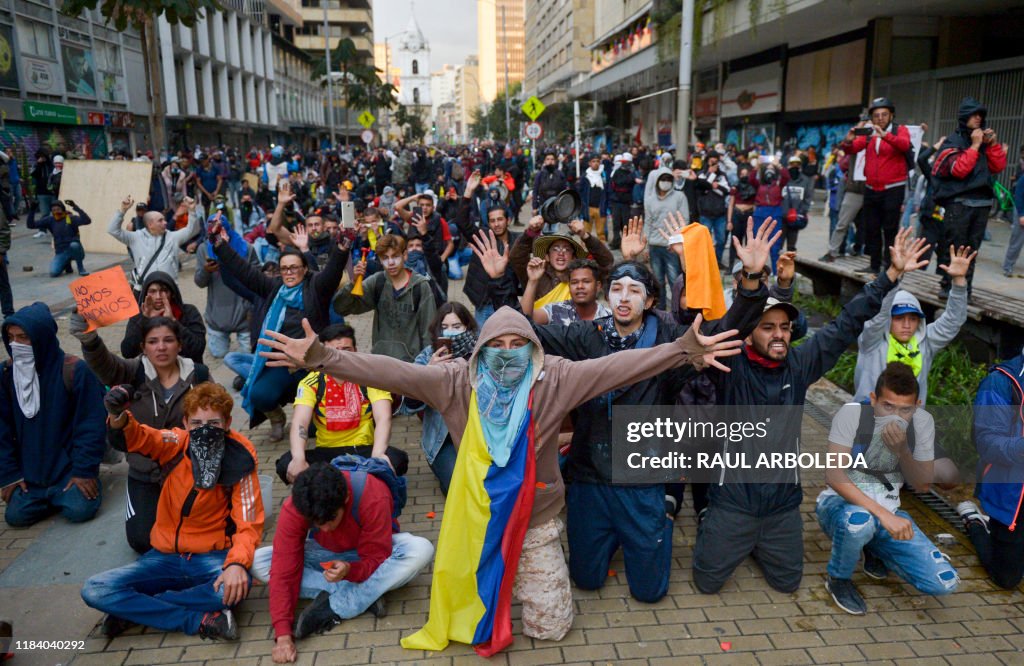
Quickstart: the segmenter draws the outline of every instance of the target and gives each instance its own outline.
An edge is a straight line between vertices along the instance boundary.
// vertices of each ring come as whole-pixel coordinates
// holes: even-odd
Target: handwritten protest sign
[[[88,332],[120,321],[126,320],[139,313],[139,306],[122,268],[115,266],[110,268],[78,279],[70,283],[69,287],[77,304],[77,310],[88,323]]]

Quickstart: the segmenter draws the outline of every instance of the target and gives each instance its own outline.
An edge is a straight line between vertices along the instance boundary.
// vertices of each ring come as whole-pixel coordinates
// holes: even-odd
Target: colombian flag
[[[428,622],[420,631],[401,640],[406,649],[443,650],[451,640],[474,645],[478,654],[488,658],[512,644],[510,611],[512,591],[524,539],[532,512],[535,488],[535,458],[532,422],[532,397],[505,468],[495,465],[485,443],[474,390],[470,400],[469,415],[446,502],[434,565]]]

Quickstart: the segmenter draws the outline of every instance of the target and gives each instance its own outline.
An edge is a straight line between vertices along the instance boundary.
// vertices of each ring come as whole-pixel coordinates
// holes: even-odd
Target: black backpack
[[[634,178],[631,170],[626,170],[620,167],[613,175],[611,181],[612,190],[621,194],[628,193],[632,191],[634,184]]]

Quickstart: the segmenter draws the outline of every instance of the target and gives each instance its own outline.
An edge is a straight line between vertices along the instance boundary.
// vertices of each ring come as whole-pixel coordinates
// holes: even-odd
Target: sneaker
[[[831,595],[836,604],[843,610],[852,615],[865,615],[867,608],[865,602],[850,579],[838,579],[831,576],[827,576],[826,583],[826,589]]]
[[[863,552],[864,556],[864,566],[863,564],[864,573],[875,580],[885,580],[888,576],[888,568],[884,561],[866,548]]]
[[[241,391],[245,385],[246,379],[240,376],[236,376],[232,383],[232,387],[237,391]]]
[[[137,623],[109,614],[107,614],[103,619],[100,630],[103,636],[110,638],[114,638],[119,636],[129,629],[138,626]]]
[[[271,425],[271,430],[269,438],[271,442],[279,442],[283,440],[285,436],[286,417],[282,409],[278,406],[275,410],[268,414]]]
[[[295,639],[301,639],[313,634],[321,634],[341,623],[341,619],[331,608],[329,602],[329,592],[321,591],[313,601],[297,617],[293,633]]]
[[[963,521],[966,530],[972,522],[976,522],[984,527],[987,533],[989,517],[983,514],[975,503],[971,501],[962,501],[956,505],[956,511]]]
[[[830,253],[826,253],[826,254],[819,258],[819,261],[827,263],[831,263],[835,262],[835,257],[833,257]]]
[[[367,610],[376,618],[384,618],[387,614],[386,604],[383,597],[376,599]]]
[[[230,610],[224,610],[204,614],[199,629],[199,636],[204,639],[233,641],[238,639],[238,635],[237,626],[233,614]]]
[[[81,270],[77,273],[81,276],[86,276],[90,275],[90,272],[83,269],[84,270]]]
[[[46,232],[45,232],[41,230],[36,232],[35,232],[32,237],[36,239],[44,238],[46,236]]]

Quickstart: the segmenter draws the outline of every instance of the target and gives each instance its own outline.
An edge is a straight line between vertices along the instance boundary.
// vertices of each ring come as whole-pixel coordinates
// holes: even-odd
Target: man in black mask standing
[[[555,153],[549,151],[544,154],[542,167],[537,173],[534,181],[532,207],[534,216],[538,215],[542,204],[549,198],[558,194],[567,187],[567,182],[564,174],[557,169],[557,161]]]
[[[233,400],[223,387],[208,381],[192,389],[185,398],[183,428],[160,430],[139,424],[127,410],[131,400],[131,386],[114,386],[103,399],[108,413],[108,439],[121,440],[128,451],[142,453],[169,470],[164,483],[151,536],[152,549],[131,564],[95,575],[86,581],[80,594],[87,605],[107,613],[102,625],[103,635],[112,638],[138,623],[164,631],[177,631],[207,639],[235,640],[239,637],[231,608],[246,598],[251,582],[249,570],[262,535],[264,511],[257,474],[257,454],[251,441],[230,428]]]

